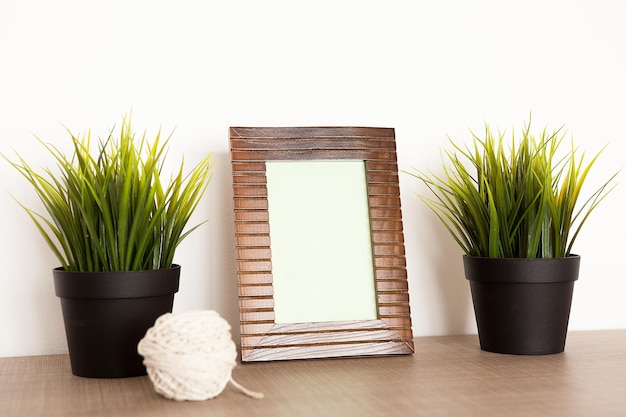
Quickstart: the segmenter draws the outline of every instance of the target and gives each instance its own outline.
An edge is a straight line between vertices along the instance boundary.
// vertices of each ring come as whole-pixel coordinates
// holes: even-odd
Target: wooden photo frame
[[[411,322],[394,130],[390,128],[346,127],[302,127],[298,128],[276,127],[230,127],[230,135],[234,199],[242,361],[255,361],[402,354],[412,354],[414,350]],[[369,214],[371,252],[375,297],[375,318],[285,323],[276,322],[270,217],[266,168],[269,161],[342,161],[347,160],[362,161],[365,168],[366,209]],[[343,297],[341,303],[352,303],[351,297]],[[334,288],[328,288],[324,291],[332,292]]]

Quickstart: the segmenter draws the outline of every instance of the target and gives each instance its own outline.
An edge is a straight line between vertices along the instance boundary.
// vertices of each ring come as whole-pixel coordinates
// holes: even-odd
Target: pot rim
[[[55,293],[59,298],[78,299],[117,299],[151,297],[170,295],[178,292],[181,265],[174,265],[170,268],[135,271],[109,271],[95,272],[65,271],[62,267],[53,269]]]
[[[488,283],[511,283],[528,284],[535,283],[540,284],[570,282],[578,280],[580,261],[580,256],[573,254],[567,257],[555,258],[496,258],[463,256],[463,261],[466,279],[470,281]]]

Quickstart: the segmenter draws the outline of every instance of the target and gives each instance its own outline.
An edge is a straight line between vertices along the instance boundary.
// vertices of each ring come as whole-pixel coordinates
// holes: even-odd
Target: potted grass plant
[[[137,343],[160,315],[172,311],[174,297],[179,285],[180,266],[173,263],[176,249],[180,242],[199,225],[186,229],[187,223],[208,186],[212,173],[212,159],[210,153],[188,173],[184,173],[184,163],[165,181],[163,172],[169,137],[162,141],[160,131],[150,143],[145,134],[138,138],[132,130],[129,116],[124,118],[117,136],[114,131],[93,146],[89,132],[79,137],[70,133],[74,151],[68,156],[53,145],[38,140],[55,162],[56,168],[35,169],[19,156],[13,161],[5,157],[34,189],[46,211],[40,212],[22,205],[62,266],[53,270],[55,293],[60,297],[72,370],[75,375],[90,377],[126,377],[146,374],[141,357],[137,352]]]
[[[572,253],[573,245],[588,217],[612,189],[616,174],[612,176],[585,199],[580,198],[582,189],[589,172],[602,150],[585,163],[584,154],[579,156],[573,143],[567,149],[563,145],[565,135],[562,128],[552,131],[545,129],[538,134],[531,133],[530,120],[517,137],[513,132],[508,142],[505,133],[496,134],[486,125],[484,138],[472,133],[472,145],[462,146],[451,141],[452,149],[443,153],[443,174],[415,170],[409,173],[425,184],[432,194],[419,196],[435,214],[464,252],[465,277],[469,280],[481,347],[485,351],[516,354],[545,354],[558,353],[564,350],[574,285],[578,277],[580,256]]]

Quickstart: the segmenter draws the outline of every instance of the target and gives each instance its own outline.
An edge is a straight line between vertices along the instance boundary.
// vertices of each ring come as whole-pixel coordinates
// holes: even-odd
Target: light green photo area
[[[266,165],[275,310],[275,323],[298,323],[377,319],[377,309],[365,165],[363,161],[267,161]]]

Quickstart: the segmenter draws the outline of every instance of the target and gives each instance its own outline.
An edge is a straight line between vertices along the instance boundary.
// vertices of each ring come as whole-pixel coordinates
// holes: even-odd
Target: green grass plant
[[[590,170],[602,152],[601,150],[585,163],[584,153],[579,155],[572,141],[568,148],[564,148],[565,136],[563,128],[551,131],[545,128],[538,134],[532,134],[529,122],[524,125],[520,136],[511,133],[509,142],[505,133],[495,134],[486,123],[484,138],[472,133],[472,145],[463,147],[450,140],[453,149],[442,152],[443,174],[438,175],[430,171],[413,170],[410,174],[423,182],[433,195],[418,195],[436,215],[467,256],[499,258],[553,258],[570,256],[575,241],[590,214],[613,188],[617,173],[613,175],[581,203],[581,191]]]
[[[66,271],[121,271],[171,268],[176,248],[186,236],[202,224],[185,229],[192,214],[198,205],[212,177],[212,154],[208,155],[188,172],[184,174],[184,160],[166,182],[162,178],[168,143],[172,135],[162,140],[160,131],[151,142],[145,135],[137,137],[131,128],[130,117],[123,118],[119,135],[115,136],[113,131],[104,139],[98,139],[93,153],[90,132],[79,137],[70,133],[74,151],[68,157],[55,146],[38,139],[55,161],[56,169],[47,168],[35,169],[18,154],[15,161],[5,158],[34,188],[45,209],[45,215],[21,204]]]

